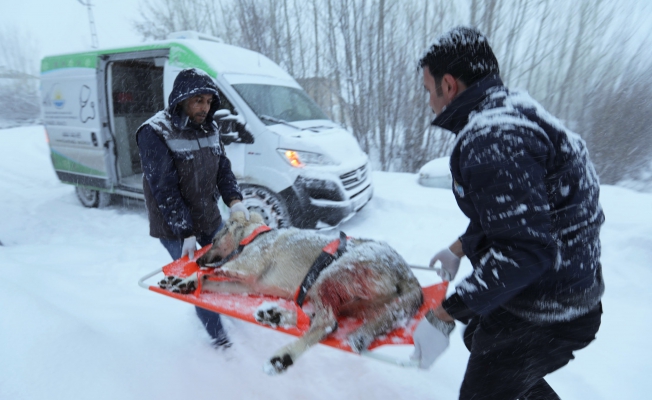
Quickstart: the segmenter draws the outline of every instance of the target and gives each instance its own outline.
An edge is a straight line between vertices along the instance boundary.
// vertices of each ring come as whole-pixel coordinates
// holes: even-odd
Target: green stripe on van
[[[163,43],[159,44],[154,44],[114,49],[105,50],[45,57],[41,63],[41,73],[47,72],[60,69],[75,68],[89,68],[96,69],[99,56],[103,55],[121,53],[126,53],[149,50],[166,49],[170,49],[169,61],[170,65],[185,68],[192,67],[196,67],[203,70],[213,77],[217,77],[217,72],[212,68],[200,57],[186,46],[179,43]]]
[[[97,65],[97,53],[85,53],[81,54],[74,54],[58,56],[45,57],[41,62],[41,73],[59,69],[74,68],[90,68],[95,69]]]
[[[88,175],[92,175],[105,177],[106,175],[104,172],[93,169],[72,160],[64,156],[53,150],[51,150],[51,156],[53,164],[55,170],[71,172],[72,173],[78,173]]]

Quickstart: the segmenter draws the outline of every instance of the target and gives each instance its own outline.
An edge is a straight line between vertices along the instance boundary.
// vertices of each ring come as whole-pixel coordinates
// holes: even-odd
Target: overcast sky
[[[91,40],[90,27],[87,8],[77,0],[0,0],[0,22],[4,26],[16,27],[22,31],[28,33],[34,38],[40,52],[40,57],[46,55],[91,49]],[[100,46],[105,47],[119,46],[142,41],[134,30],[131,21],[138,18],[138,0],[92,0],[95,24]],[[85,4],[88,0],[82,0]]]

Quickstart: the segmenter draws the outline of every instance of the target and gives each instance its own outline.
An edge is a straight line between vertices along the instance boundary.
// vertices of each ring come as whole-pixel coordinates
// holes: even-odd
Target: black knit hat
[[[441,36],[433,43],[425,54],[419,61],[419,68],[427,67],[434,78],[439,79],[447,73],[458,79],[462,80],[467,86],[489,75],[499,75],[499,67],[498,62],[485,36],[474,28],[466,27],[456,27]]]

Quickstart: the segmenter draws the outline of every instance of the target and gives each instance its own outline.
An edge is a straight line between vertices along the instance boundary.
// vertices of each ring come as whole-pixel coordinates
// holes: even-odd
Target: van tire
[[[264,222],[271,228],[288,228],[292,226],[289,213],[285,204],[278,195],[266,188],[258,186],[243,186],[241,190],[243,197],[243,203],[250,211],[259,213],[263,218]]]
[[[106,207],[110,204],[112,199],[110,193],[95,190],[86,188],[81,186],[76,186],[75,190],[78,198],[80,202],[84,207],[91,208],[102,208]]]

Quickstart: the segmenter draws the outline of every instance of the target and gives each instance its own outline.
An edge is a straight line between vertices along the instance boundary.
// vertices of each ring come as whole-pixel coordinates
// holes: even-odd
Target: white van
[[[260,212],[271,226],[296,226],[301,228],[320,229],[332,227],[351,217],[371,199],[373,191],[368,157],[351,134],[329,119],[292,77],[265,56],[255,52],[221,43],[218,39],[191,32],[178,32],[165,41],[149,42],[136,46],[45,57],[41,64],[42,111],[55,171],[61,181],[75,185],[80,202],[87,207],[103,206],[114,195],[143,198],[142,173],[135,135],[137,127],[165,106],[175,78],[183,68],[196,67],[205,71],[214,78],[221,92],[222,104],[216,115],[228,156],[243,193],[247,207]],[[231,132],[234,118],[246,123],[246,132]]]

